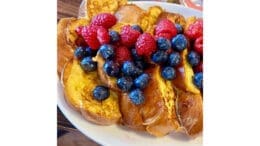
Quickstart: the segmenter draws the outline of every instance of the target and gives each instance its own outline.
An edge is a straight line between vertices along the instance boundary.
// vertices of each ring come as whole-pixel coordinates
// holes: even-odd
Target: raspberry
[[[93,18],[91,24],[98,26],[102,26],[106,28],[106,29],[110,28],[117,23],[115,22],[117,21],[115,16],[109,13],[102,13],[100,14],[99,14]]]
[[[203,37],[202,36],[198,37],[195,41],[194,45],[194,49],[197,53],[202,54],[203,52]]]
[[[97,38],[101,45],[102,44],[108,44],[110,42],[110,38],[108,30],[103,27],[99,27],[97,30]]]
[[[137,40],[135,48],[136,47],[137,54],[141,56],[145,56],[148,57],[153,53],[156,51],[156,43],[152,35],[148,33],[143,33],[142,36],[141,34]]]
[[[174,24],[174,22],[173,24],[170,20],[166,19],[162,19],[157,25],[155,28],[155,34],[157,35],[161,34],[162,35],[161,33],[167,33],[166,38],[170,39],[176,35],[177,34],[177,30]]]
[[[194,40],[199,37],[203,35],[203,20],[201,19],[197,19],[199,20],[196,20],[193,24],[189,25],[188,29],[184,32],[187,37],[192,40]]]
[[[116,48],[115,53],[115,61],[119,63],[120,65],[122,64],[126,61],[130,61],[132,60],[131,53],[128,48],[124,46],[119,46],[121,47]]]
[[[132,29],[130,25],[125,25],[127,26],[123,26],[120,33],[121,37],[121,40],[122,44],[128,47],[130,47],[135,44],[135,43],[137,40],[137,39],[141,33],[138,31],[134,29]]]
[[[155,37],[157,39],[160,37],[166,38],[170,40],[171,40],[172,36],[170,33],[158,33],[160,34],[156,34]]]
[[[87,43],[91,48],[91,49],[96,50],[98,50],[100,46],[100,44],[97,38],[97,28],[99,27],[91,25],[89,26],[83,27],[81,33],[82,36]]]

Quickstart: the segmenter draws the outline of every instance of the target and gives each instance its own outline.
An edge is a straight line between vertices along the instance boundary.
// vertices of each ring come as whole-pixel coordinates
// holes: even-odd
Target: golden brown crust
[[[57,31],[57,48],[58,48],[57,52],[57,56],[58,60],[57,61],[58,74],[60,78],[60,76],[65,64],[71,59],[73,58],[73,53],[76,47],[76,42],[78,38],[77,34],[75,33],[75,29],[80,26],[83,26],[89,23],[86,19],[82,18],[78,19],[74,18],[61,18],[58,24]]]
[[[61,77],[60,76],[65,64],[73,57],[73,46],[70,45],[67,41],[67,37],[66,33],[68,25],[69,24],[71,20],[76,19],[74,18],[64,18],[60,20],[58,24],[57,39],[57,49],[58,47],[57,54],[57,59],[58,57],[57,64],[57,69],[59,77]]]
[[[203,107],[202,98],[200,94],[194,94],[189,92],[179,91],[177,102],[177,107],[178,105],[177,111],[180,117],[181,122],[184,127],[186,130],[187,134],[191,135],[192,136],[198,134],[202,132],[203,124]]]

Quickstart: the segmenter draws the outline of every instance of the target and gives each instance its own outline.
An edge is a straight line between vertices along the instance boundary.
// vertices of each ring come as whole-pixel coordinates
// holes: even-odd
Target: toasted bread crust
[[[177,107],[177,112],[180,117],[180,122],[181,120],[182,125],[186,130],[187,134],[192,136],[201,133],[203,128],[203,108],[202,97],[200,94],[196,94],[179,90],[178,94],[177,103],[178,109]]]

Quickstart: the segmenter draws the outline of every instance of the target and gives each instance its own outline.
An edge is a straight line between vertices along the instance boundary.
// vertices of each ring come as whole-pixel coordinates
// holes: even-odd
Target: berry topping
[[[138,55],[143,56],[149,57],[152,53],[156,51],[156,43],[152,35],[148,33],[145,33],[141,34],[137,40],[136,45],[135,44],[136,50]]]
[[[98,27],[97,32],[97,38],[101,45],[102,44],[108,44],[110,42],[110,38],[108,30],[103,27]]]
[[[84,57],[80,63],[81,66],[84,71],[89,72],[96,70],[97,66],[97,63],[93,61],[91,57],[85,57],[85,59]]]
[[[187,57],[189,64],[193,67],[199,64],[200,60],[200,58],[199,54],[194,51],[193,51],[189,52],[189,53]]]
[[[133,85],[133,81],[131,77],[122,77],[117,80],[117,85],[123,92],[127,92],[131,90],[129,89],[131,89]]]
[[[119,41],[120,39],[119,33],[115,31],[111,30],[109,31],[110,41],[111,43],[115,43]]]
[[[93,95],[94,99],[99,100],[97,101],[101,101],[107,99],[109,97],[110,93],[108,88],[104,86],[96,86],[94,90],[93,91]]]
[[[171,80],[175,78],[176,77],[176,73],[174,68],[172,67],[166,67],[162,69],[161,74],[163,78],[167,80]]]
[[[127,61],[123,63],[122,68],[121,70],[124,75],[127,76],[134,76],[138,75],[142,73],[142,70],[136,67],[133,62]]]
[[[180,64],[181,58],[179,53],[178,52],[174,52],[170,54],[168,58],[168,65],[172,67],[178,66]]]
[[[187,40],[185,36],[181,34],[179,34],[175,36],[172,40],[172,45],[173,49],[177,50],[178,51],[183,51],[187,46],[188,41]]]
[[[197,72],[203,72],[203,62],[201,61],[198,65],[194,67],[194,71]]]
[[[152,58],[151,58],[154,63],[158,63],[159,64],[163,63],[167,61],[167,58],[168,56],[166,52],[160,50],[156,52],[152,55]]]
[[[97,38],[97,28],[99,27],[95,26],[85,26],[87,27],[83,27],[81,33],[82,36],[87,43],[91,48],[91,49],[96,50],[98,50],[100,46],[100,43],[98,39]]]
[[[134,82],[135,87],[140,89],[144,89],[148,83],[149,79],[149,75],[145,73],[142,74],[135,79]]]
[[[198,72],[197,74],[196,72],[193,78],[193,81],[194,85],[200,89],[204,88],[203,87],[203,73],[202,72]]]
[[[175,24],[176,30],[177,28],[177,33],[179,34],[183,33],[183,29],[181,25],[179,24]]]
[[[111,27],[116,24],[116,20],[117,21],[115,16],[109,13],[102,13],[97,15],[92,19],[91,25],[92,24],[93,24],[97,26],[102,26],[106,28],[107,29]]]
[[[201,19],[196,20],[193,24],[192,24],[188,26],[188,28],[185,32],[185,34],[189,39],[194,40],[199,37],[203,35],[203,20]]]
[[[115,61],[119,63],[120,65],[124,63],[123,62],[127,61],[131,61],[132,60],[131,55],[131,53],[128,48],[124,46],[121,46],[115,49]]]
[[[132,28],[133,29],[140,32],[140,33],[144,33],[143,32],[142,28],[138,25],[133,25],[131,26]]]
[[[129,97],[133,104],[134,103],[135,105],[139,105],[143,103],[144,101],[144,97],[143,92],[139,89],[134,89],[136,90],[132,90],[129,94]]]
[[[74,56],[78,59],[83,59],[81,58],[85,57],[84,48],[83,47],[79,47],[75,49],[77,50],[74,51]]]
[[[112,45],[110,45],[104,44],[106,45],[102,45],[99,50],[101,54],[102,57],[107,60],[108,59],[112,59],[114,56],[114,49]]]
[[[170,20],[166,19],[162,19],[157,25],[155,28],[155,33],[156,35],[162,33],[168,33],[170,34],[170,38],[174,37],[177,33],[177,30],[174,24],[174,22],[173,24]]]
[[[130,47],[134,45],[137,40],[137,39],[141,33],[138,31],[134,29],[131,29],[133,28],[129,25],[125,25],[127,26],[123,26],[120,33],[121,36],[121,40],[122,44],[128,47]]]
[[[194,45],[194,49],[197,53],[202,54],[203,52],[203,37],[202,36],[198,37],[195,41]]]
[[[119,66],[118,64],[112,61],[106,61],[104,65],[103,64],[103,69],[108,75],[113,77],[117,77],[120,71]]]
[[[161,37],[159,37],[156,42],[157,44],[157,48],[161,50],[165,50],[165,51],[171,48],[171,43],[168,39]]]

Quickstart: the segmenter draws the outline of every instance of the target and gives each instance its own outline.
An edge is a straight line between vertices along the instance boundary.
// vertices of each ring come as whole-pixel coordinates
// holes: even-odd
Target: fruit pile
[[[202,89],[202,57],[203,47],[202,24],[202,20],[199,20],[189,26],[187,30],[184,30],[181,25],[174,23],[167,19],[163,19],[155,26],[154,35],[144,32],[140,26],[136,25],[126,25],[122,27],[120,32],[112,31],[111,27],[116,24],[116,18],[114,15],[107,13],[101,13],[94,17],[89,26],[80,27],[76,29],[77,34],[82,37],[87,45],[87,47],[80,46],[75,50],[74,54],[77,59],[80,60],[80,65],[85,72],[90,72],[97,69],[97,62],[93,61],[93,57],[99,54],[102,56],[105,61],[103,68],[104,71],[108,76],[117,78],[117,87],[123,92],[127,92],[130,99],[134,104],[138,105],[143,103],[145,98],[142,91],[148,84],[150,76],[144,71],[150,66],[156,64],[162,66],[161,75],[165,80],[174,80],[176,77],[176,68],[180,64],[181,58],[180,54],[184,49],[188,48],[189,52],[187,57],[190,64],[196,73],[193,78],[194,84],[200,89]],[[93,92],[93,97],[97,100],[101,101],[105,99],[109,96],[109,89],[102,85],[98,85]]]

